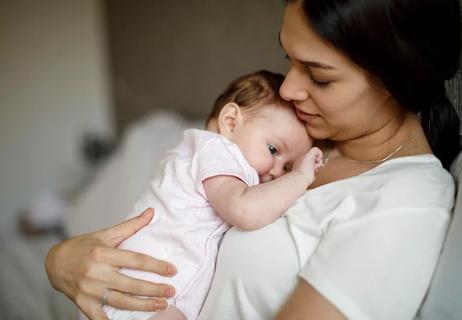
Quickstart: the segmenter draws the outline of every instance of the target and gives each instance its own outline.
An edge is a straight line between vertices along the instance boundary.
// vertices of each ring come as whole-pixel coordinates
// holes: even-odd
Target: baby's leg
[[[173,306],[169,306],[168,308],[163,311],[159,312],[149,319],[150,320],[187,320],[184,314],[177,308]]]

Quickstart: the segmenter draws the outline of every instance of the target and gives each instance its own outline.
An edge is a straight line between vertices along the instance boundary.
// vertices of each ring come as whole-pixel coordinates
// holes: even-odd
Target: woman
[[[279,40],[290,61],[290,67],[280,91],[283,98],[294,102],[299,118],[305,121],[308,134],[323,142],[320,146],[328,156],[328,163],[318,174],[314,184],[283,219],[250,234],[232,228],[222,241],[215,277],[200,319],[408,319],[415,315],[427,289],[443,242],[453,201],[454,185],[446,169],[461,149],[458,142],[459,117],[445,95],[444,84],[457,70],[460,50],[460,14],[458,0],[388,0],[374,1],[307,0],[287,2]],[[121,267],[146,270],[172,276],[177,271],[170,263],[113,248],[150,221],[153,213],[148,209],[144,214],[113,228],[67,240],[50,250],[46,264],[51,284],[70,298],[92,319],[104,319],[100,304],[105,303],[119,308],[154,310],[166,307],[162,299],[139,299],[128,294],[163,298],[175,293],[168,285],[146,283],[124,277],[116,271]]]

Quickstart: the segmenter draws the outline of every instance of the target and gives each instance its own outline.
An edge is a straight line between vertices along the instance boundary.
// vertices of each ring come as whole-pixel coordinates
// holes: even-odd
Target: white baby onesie
[[[235,176],[250,186],[258,185],[259,181],[258,173],[249,165],[237,145],[218,134],[198,129],[189,129],[184,132],[183,139],[176,148],[169,152],[163,163],[163,175],[151,181],[150,186],[135,206],[132,216],[149,207],[154,208],[155,214],[152,222],[122,243],[119,248],[143,253],[173,263],[178,269],[177,275],[170,278],[139,270],[121,269],[120,272],[131,277],[159,283],[169,283],[176,288],[176,296],[168,300],[169,304],[175,306],[184,313],[188,320],[196,319],[205,299],[212,280],[219,243],[224,233],[230,226],[214,210],[207,199],[203,185],[205,179],[219,175]],[[105,306],[104,310],[110,319],[129,319],[146,320],[153,316],[154,312],[127,311]]]

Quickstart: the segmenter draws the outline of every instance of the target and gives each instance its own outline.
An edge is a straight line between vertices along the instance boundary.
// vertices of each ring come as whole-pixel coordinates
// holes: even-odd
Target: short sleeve
[[[423,299],[439,256],[449,219],[449,213],[439,208],[426,208],[393,209],[337,224],[326,230],[317,248],[301,271],[299,275],[336,306],[348,319],[412,319],[417,311]]]
[[[242,154],[238,146],[222,138],[216,138],[208,141],[196,152],[192,159],[191,172],[196,185],[196,189],[206,198],[205,191],[203,185],[203,181],[214,176],[224,175],[233,176],[241,180],[249,186],[252,186],[258,184],[259,180],[256,170],[252,168]]]

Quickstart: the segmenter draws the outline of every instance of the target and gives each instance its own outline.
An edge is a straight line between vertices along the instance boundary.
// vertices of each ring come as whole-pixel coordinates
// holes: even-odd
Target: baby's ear
[[[240,107],[235,103],[227,103],[222,109],[219,114],[218,119],[218,129],[219,133],[227,138],[231,138],[236,126],[240,125],[242,121],[242,113]]]

